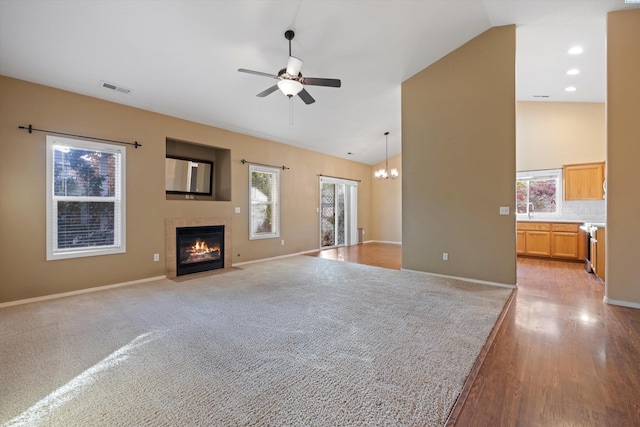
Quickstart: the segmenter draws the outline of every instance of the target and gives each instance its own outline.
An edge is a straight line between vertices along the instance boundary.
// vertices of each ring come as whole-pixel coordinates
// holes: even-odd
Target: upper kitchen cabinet
[[[563,177],[564,183],[564,200],[602,200],[604,196],[604,190],[603,185],[605,177],[605,162],[591,163],[564,165]]]

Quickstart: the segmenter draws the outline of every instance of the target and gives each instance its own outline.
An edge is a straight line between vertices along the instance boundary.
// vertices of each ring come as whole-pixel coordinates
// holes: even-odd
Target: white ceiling
[[[317,0],[118,1],[114,0],[74,1],[0,0],[0,74],[255,136],[369,164],[385,160],[385,131],[389,131],[389,156],[401,151],[400,83],[492,26],[517,24],[517,100],[604,102],[606,87],[605,32],[607,11],[638,7],[620,0]],[[236,72],[239,67],[275,74],[288,62],[288,43],[283,34],[288,28],[296,31],[291,53],[305,61],[301,72],[308,77],[340,78],[342,88],[306,87],[317,103],[306,105],[294,97],[292,107],[294,125],[290,125],[290,103],[280,91],[262,99],[254,96],[275,83],[273,79]],[[131,89],[128,95],[101,87],[102,80]],[[584,54],[571,58],[566,51],[576,43],[584,48]],[[582,72],[577,76],[566,76],[567,69],[577,66]],[[578,88],[574,93],[563,91],[568,84]],[[21,125],[30,123],[27,116]]]

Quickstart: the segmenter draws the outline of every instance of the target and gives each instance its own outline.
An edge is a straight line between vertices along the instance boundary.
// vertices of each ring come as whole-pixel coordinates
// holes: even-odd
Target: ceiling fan
[[[271,78],[279,80],[276,84],[257,94],[258,97],[265,97],[279,89],[287,96],[291,98],[297,94],[305,104],[313,104],[315,100],[304,87],[304,85],[335,87],[341,87],[341,81],[338,79],[318,78],[312,77],[303,77],[300,71],[303,61],[291,55],[291,41],[295,35],[294,31],[288,29],[284,34],[285,38],[289,41],[289,58],[286,68],[281,69],[277,75],[240,68],[238,72],[248,73]]]

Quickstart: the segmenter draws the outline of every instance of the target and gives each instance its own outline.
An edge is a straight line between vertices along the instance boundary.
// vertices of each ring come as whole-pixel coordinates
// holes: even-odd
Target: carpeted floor
[[[166,280],[8,308],[0,309],[0,423],[4,426],[159,426],[163,425],[256,426],[442,426],[474,361],[512,290],[438,278],[415,273],[299,256],[248,265],[239,270],[181,282]]]

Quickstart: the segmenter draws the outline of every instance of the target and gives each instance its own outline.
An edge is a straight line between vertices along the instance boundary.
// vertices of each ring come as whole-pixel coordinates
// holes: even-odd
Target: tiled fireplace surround
[[[165,219],[165,249],[166,271],[166,278],[173,279],[177,277],[176,252],[176,228],[187,227],[207,226],[224,225],[225,229],[224,242],[224,269],[231,268],[232,256],[231,225],[231,219],[227,217],[207,217],[205,218],[175,218]]]

